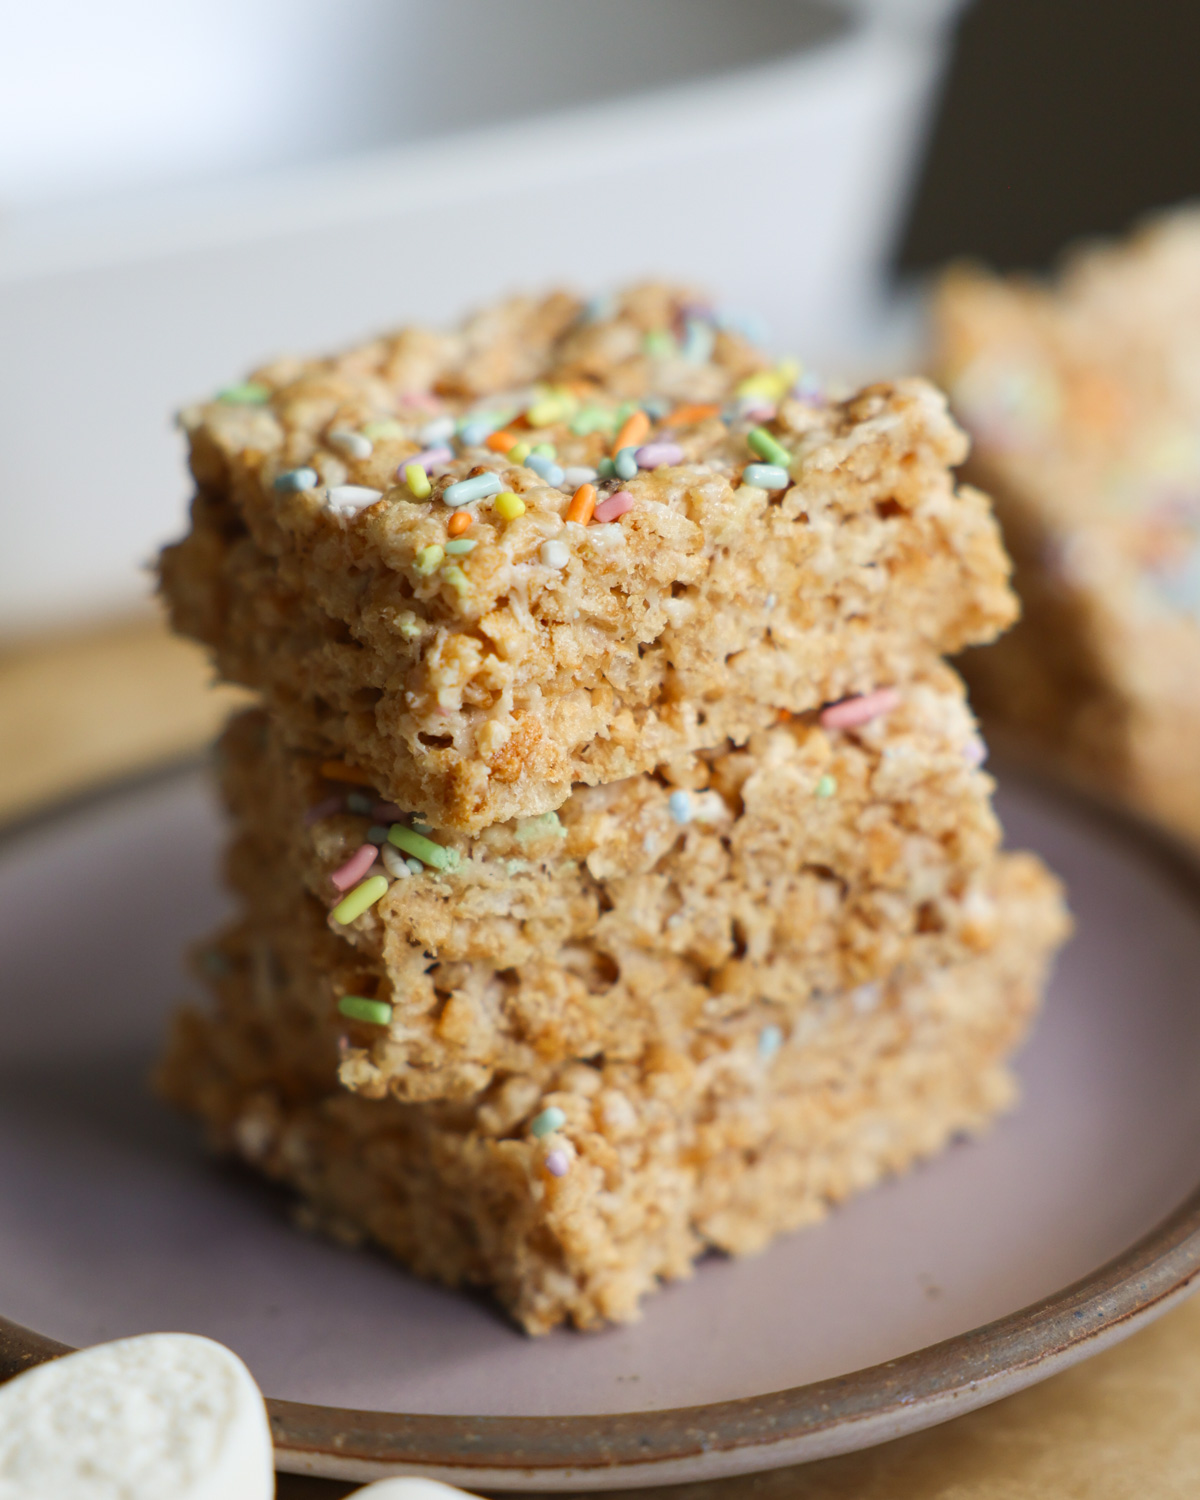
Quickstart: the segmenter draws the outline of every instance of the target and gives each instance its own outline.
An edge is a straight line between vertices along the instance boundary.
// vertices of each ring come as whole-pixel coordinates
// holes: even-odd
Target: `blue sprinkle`
[[[772,1024],[763,1028],[759,1035],[757,1048],[759,1057],[764,1062],[768,1061],[777,1054],[783,1043],[783,1033],[780,1027]]]
[[[388,839],[388,827],[381,825],[373,825],[367,829],[366,838],[366,842],[380,846],[386,843]]]
[[[641,402],[641,407],[653,421],[660,421],[673,407],[673,403],[659,397],[649,397]]]
[[[373,809],[375,799],[361,792],[350,792],[346,797],[346,806],[349,811],[364,816],[370,815]]]
[[[595,323],[612,317],[616,311],[616,301],[614,296],[610,293],[596,295],[586,305],[583,311],[581,320],[585,323]]]
[[[483,443],[493,430],[488,422],[478,421],[472,421],[463,425],[458,434],[461,443],[465,446],[477,446]]]
[[[501,493],[503,486],[498,476],[491,471],[459,481],[447,487],[442,496],[443,502],[448,506],[457,507]]]
[[[734,309],[722,309],[715,314],[715,321],[719,329],[739,334],[753,344],[762,344],[766,342],[767,332],[765,324],[761,317],[752,312]]]
[[[670,815],[675,822],[682,825],[686,824],[691,820],[692,814],[691,800],[689,792],[681,789],[672,792],[668,800],[668,806]]]
[[[751,464],[744,468],[741,475],[743,483],[769,490],[785,489],[791,485],[791,479],[787,470],[780,465],[766,464]]]
[[[564,469],[552,460],[541,454],[531,453],[525,460],[524,466],[536,473],[549,485],[553,487],[561,487],[564,481]]]
[[[300,467],[280,474],[274,479],[273,488],[280,493],[293,493],[315,488],[319,483],[319,474],[311,467]]]
[[[597,468],[597,477],[601,480],[608,480],[616,477],[616,470],[614,460],[610,457],[603,457],[598,461]]]
[[[707,363],[712,355],[715,342],[715,334],[710,324],[698,319],[687,319],[681,350],[684,359],[689,362],[699,364]]]
[[[621,449],[613,461],[616,476],[623,480],[629,480],[635,477],[638,471],[638,465],[636,455],[637,449],[633,446],[628,446]]]
[[[561,1109],[555,1106],[549,1106],[535,1117],[530,1125],[530,1131],[537,1138],[541,1138],[560,1129],[566,1122],[566,1115]]]
[[[411,874],[415,875],[419,875],[423,873],[425,868],[421,861],[415,858],[409,858],[404,861]]]

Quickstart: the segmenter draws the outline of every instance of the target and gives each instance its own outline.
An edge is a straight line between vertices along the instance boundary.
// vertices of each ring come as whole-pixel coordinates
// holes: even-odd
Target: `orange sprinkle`
[[[611,454],[615,457],[624,447],[640,445],[649,433],[651,425],[647,412],[639,409],[631,414],[620,428],[612,445]]]
[[[587,526],[592,518],[596,503],[596,487],[590,483],[584,483],[575,491],[566,513],[566,520]]]
[[[664,418],[664,425],[671,427],[692,425],[718,415],[722,408],[717,404],[706,404],[696,403],[680,405]]]
[[[461,535],[469,529],[474,519],[471,513],[466,510],[458,510],[453,513],[448,523],[448,532],[451,537],[456,537]]]
[[[372,775],[341,760],[326,760],[321,763],[320,770],[322,776],[328,780],[370,787],[374,787],[374,779]]]
[[[502,429],[491,433],[485,441],[485,445],[488,449],[500,453],[507,453],[518,441],[517,437],[511,432]]]

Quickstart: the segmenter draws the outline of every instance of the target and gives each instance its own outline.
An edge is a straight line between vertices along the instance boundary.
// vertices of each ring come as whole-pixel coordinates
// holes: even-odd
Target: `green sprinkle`
[[[676,342],[672,334],[665,330],[656,330],[645,334],[643,340],[643,348],[645,353],[652,358],[671,358],[678,352]]]
[[[535,1117],[530,1124],[530,1132],[537,1138],[541,1138],[560,1129],[566,1122],[566,1115],[561,1109],[555,1106],[549,1106]]]
[[[381,1026],[388,1025],[392,1019],[393,1007],[389,1004],[380,1001],[357,996],[345,995],[338,1000],[338,1010],[344,1016],[351,1019]]]
[[[557,456],[557,450],[554,444],[543,442],[534,445],[531,450],[531,455],[537,455],[553,461]]]
[[[769,463],[779,465],[787,469],[791,462],[791,454],[764,428],[760,426],[752,429],[747,435],[748,446],[755,454]]]
[[[417,572],[424,576],[430,575],[440,566],[444,559],[444,550],[439,544],[431,544],[422,548],[417,552],[414,565]]]
[[[407,430],[403,424],[394,418],[385,418],[364,423],[361,429],[363,435],[372,440],[396,438],[404,438],[407,434]]]
[[[463,555],[471,553],[478,544],[478,539],[456,538],[446,542],[444,551],[448,555]]]
[[[550,811],[538,816],[518,819],[515,835],[519,843],[525,843],[546,836],[565,838],[567,833],[555,811]]]
[[[217,393],[216,399],[222,403],[240,405],[262,405],[270,399],[271,393],[270,389],[256,382],[245,382],[224,388]]]
[[[822,799],[826,799],[835,795],[837,791],[837,783],[834,777],[828,774],[823,774],[817,782],[815,789],[815,797]]]
[[[441,577],[461,596],[469,592],[471,587],[470,582],[463,570],[456,564],[448,564],[442,571]]]
[[[415,463],[408,463],[404,470],[406,483],[411,493],[418,499],[427,498],[431,492],[431,484],[426,471],[422,465]]]
[[[585,436],[597,431],[613,431],[616,424],[615,413],[595,406],[585,408],[576,415],[569,424],[571,432],[576,435]]]
[[[759,463],[745,465],[741,477],[743,484],[770,490],[779,490],[788,488],[791,482],[788,470],[782,465]]]
[[[456,869],[461,859],[457,850],[442,846],[402,824],[393,824],[389,830],[388,841],[406,853],[420,860],[425,865],[444,871]]]
[[[347,924],[355,920],[378,901],[388,890],[388,879],[381,874],[366,879],[346,895],[331,913],[333,920],[341,924]]]
[[[624,401],[617,407],[613,415],[613,428],[618,428],[636,411],[641,409],[639,403],[634,401]]]
[[[597,469],[597,475],[600,480],[607,480],[616,477],[616,470],[615,463],[612,457],[606,456],[598,460]]]

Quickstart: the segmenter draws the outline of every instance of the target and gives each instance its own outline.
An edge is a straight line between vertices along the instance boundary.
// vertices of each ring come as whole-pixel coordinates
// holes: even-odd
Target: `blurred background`
[[[920,360],[921,288],[932,269],[964,253],[1004,266],[1043,266],[1077,236],[1123,228],[1143,210],[1191,196],[1200,184],[1200,93],[1194,85],[1200,10],[1169,0],[661,0],[106,0],[41,0],[35,7],[4,0],[5,86],[0,92],[0,471],[5,543],[0,550],[0,701],[17,706],[0,715],[0,813],[28,808],[46,793],[194,743],[222,709],[197,691],[206,674],[187,645],[169,642],[152,626],[145,564],[183,526],[188,486],[170,412],[277,352],[330,348],[407,319],[445,320],[508,290],[564,283],[591,289],[650,272],[696,281],[761,325],[772,345],[825,372],[881,372]]]

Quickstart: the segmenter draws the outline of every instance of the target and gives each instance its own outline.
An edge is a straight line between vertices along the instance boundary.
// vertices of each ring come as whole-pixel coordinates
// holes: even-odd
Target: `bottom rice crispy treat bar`
[[[475,837],[441,832],[380,804],[373,792],[324,780],[321,757],[288,750],[266,716],[255,712],[235,720],[222,743],[223,784],[239,832],[228,863],[231,882],[290,968],[310,972],[313,1023],[328,1039],[349,1030],[341,1081],[361,1093],[407,1099],[472,1098],[499,1074],[536,1074],[579,1058],[631,1059],[653,1042],[682,1047],[693,1030],[712,1029],[756,1006],[771,1006],[783,1021],[815,996],[850,990],[892,974],[923,972],[988,951],[1003,927],[989,884],[999,834],[974,724],[953,671],[932,663],[913,681],[827,713],[788,718],[736,749],[707,752],[611,786],[578,788],[558,812],[496,826]],[[372,1001],[384,1024],[345,1021],[337,1007],[346,994]],[[340,902],[372,880],[379,900],[351,919]],[[425,855],[407,863],[394,838]]]
[[[1079,252],[1050,286],[959,269],[945,279],[937,306],[937,369],[975,442],[968,473],[994,495],[1023,605],[1022,622],[995,646],[969,653],[962,664],[987,725],[1094,786],[1200,842],[1200,389],[1195,352],[1200,340],[1200,213],[1191,210],[1162,218],[1123,243]]]
[[[488,1288],[529,1332],[542,1332],[567,1319],[581,1327],[635,1318],[640,1298],[660,1280],[684,1277],[705,1249],[751,1253],[779,1233],[821,1217],[829,1206],[940,1149],[953,1135],[980,1130],[1015,1098],[1007,1060],[1031,1023],[1051,952],[1064,936],[1066,920],[1057,884],[1031,855],[999,855],[989,874],[1000,934],[987,952],[944,967],[812,999],[790,1017],[759,1001],[688,1036],[644,1043],[627,1058],[554,1062],[536,1076],[497,1073],[472,1100],[408,1103],[338,1090],[336,1044],[313,1026],[310,973],[289,969],[253,922],[228,933],[216,949],[215,1011],[181,1014],[159,1079],[166,1096],[204,1119],[213,1142],[298,1190],[316,1218],[341,1232],[369,1236],[424,1277]]]

